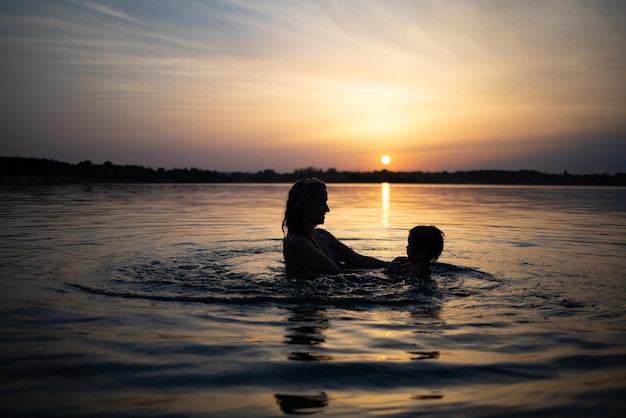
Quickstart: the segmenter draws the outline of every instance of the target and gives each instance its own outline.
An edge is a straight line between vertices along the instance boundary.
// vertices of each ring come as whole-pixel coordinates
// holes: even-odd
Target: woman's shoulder
[[[300,245],[303,243],[307,243],[311,241],[309,239],[303,235],[299,234],[287,234],[283,240],[283,246],[287,246]]]
[[[306,251],[310,251],[317,246],[315,242],[310,238],[304,235],[300,234],[287,234],[283,241],[283,250],[286,254],[289,253],[302,253]]]
[[[331,239],[335,239],[334,235],[326,230],[321,228],[317,228],[316,227],[315,232],[317,238]]]

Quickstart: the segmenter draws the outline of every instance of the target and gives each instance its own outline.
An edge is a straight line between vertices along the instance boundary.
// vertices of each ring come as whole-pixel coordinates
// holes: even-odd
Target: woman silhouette
[[[346,272],[348,268],[383,268],[388,266],[387,262],[371,257],[359,254],[342,243],[329,232],[316,226],[324,223],[326,215],[330,210],[327,204],[327,194],[326,185],[322,180],[312,177],[298,180],[289,191],[284,218],[282,224],[283,233],[287,230],[283,243],[283,254],[288,272],[302,274],[314,273],[335,274]]]

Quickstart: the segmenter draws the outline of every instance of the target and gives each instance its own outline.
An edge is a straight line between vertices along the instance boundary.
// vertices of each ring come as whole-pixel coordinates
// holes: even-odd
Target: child
[[[407,257],[398,257],[393,261],[389,267],[389,272],[393,274],[400,274],[409,277],[421,279],[425,279],[429,277],[431,272],[431,264],[435,262],[443,251],[444,241],[444,233],[435,226],[416,226],[410,230],[408,238],[407,253]]]

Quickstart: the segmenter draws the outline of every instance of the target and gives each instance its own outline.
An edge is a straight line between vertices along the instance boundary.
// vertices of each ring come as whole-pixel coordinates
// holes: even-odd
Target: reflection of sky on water
[[[433,416],[547,416],[558,408],[566,416],[621,416],[617,408],[624,373],[623,336],[615,331],[624,324],[624,189],[612,188],[516,187],[391,184],[393,195],[389,192],[388,227],[381,226],[385,203],[382,184],[329,185],[331,211],[324,227],[360,251],[387,259],[403,254],[409,228],[416,224],[436,224],[446,233],[446,247],[433,276],[436,287],[391,280],[381,272],[358,273],[297,284],[285,278],[280,242],[280,222],[289,185],[103,185],[5,190],[0,201],[3,264],[2,325],[7,346],[3,356],[7,392],[31,414],[6,412],[7,416],[46,415],[44,407],[64,415],[95,413],[104,404],[120,416],[151,414],[153,404],[169,415],[277,416],[283,407],[296,412],[323,412],[329,416]],[[31,400],[45,385],[46,392],[35,406]]]
[[[287,357],[289,360],[304,361],[325,361],[332,360],[332,356],[319,352],[320,348],[316,347],[325,344],[326,338],[324,331],[331,327],[324,311],[317,307],[294,307],[291,316],[288,318],[289,324],[283,343],[296,346],[301,349],[290,352]]]

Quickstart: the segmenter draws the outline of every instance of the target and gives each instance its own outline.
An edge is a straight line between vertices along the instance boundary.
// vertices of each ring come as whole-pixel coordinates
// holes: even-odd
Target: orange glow
[[[83,6],[93,11],[90,31],[75,23],[84,19],[81,10],[54,6],[37,13],[26,7],[7,18],[6,45],[15,45],[3,60],[13,70],[0,106],[13,112],[5,127],[5,136],[20,139],[7,144],[3,153],[58,158],[66,150],[79,159],[109,159],[113,162],[245,171],[272,168],[282,172],[309,166],[347,170],[375,170],[381,166],[372,163],[384,152],[394,155],[393,169],[397,171],[479,169],[507,163],[509,169],[532,168],[516,166],[540,154],[558,158],[571,149],[570,137],[583,137],[586,149],[615,157],[619,152],[597,144],[601,134],[623,136],[626,107],[623,96],[622,44],[616,41],[610,14],[586,1],[563,8],[540,10],[522,3],[501,9],[461,3],[392,7],[385,2],[368,3],[357,15],[349,4],[312,8],[297,2],[286,5],[239,2],[224,9],[217,5],[197,10],[194,19],[119,5],[115,7]],[[571,161],[589,161],[589,154],[580,149]],[[386,30],[371,32],[373,25]],[[10,98],[21,97],[18,106]]]

